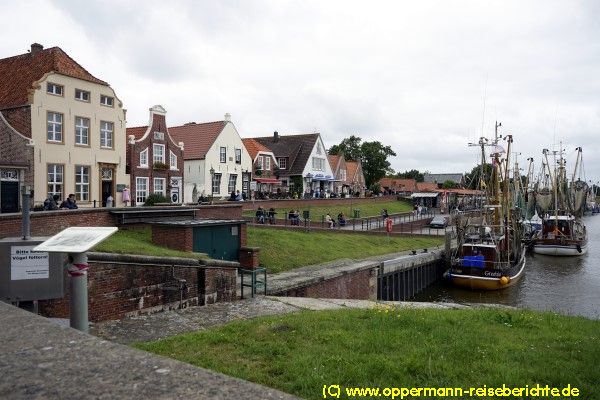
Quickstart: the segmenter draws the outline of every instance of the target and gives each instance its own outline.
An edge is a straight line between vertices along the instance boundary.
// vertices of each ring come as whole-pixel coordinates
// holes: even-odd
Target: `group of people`
[[[60,197],[57,193],[53,195],[48,195],[47,199],[44,201],[43,208],[46,212],[47,211],[62,209],[78,209],[76,202],[75,195],[71,194],[63,201],[59,205]]]
[[[246,196],[245,193],[240,193],[240,191],[238,189],[236,193],[236,191],[232,191],[230,196],[229,201],[242,201],[246,200]]]
[[[290,224],[296,226],[298,226],[300,223],[300,217],[299,212],[296,208],[296,210],[293,209],[289,211],[288,216],[289,221],[290,219]]]
[[[337,216],[337,223],[340,227],[342,227],[346,225],[346,220],[345,216],[343,212],[340,212]],[[327,223],[329,228],[334,228],[336,224],[336,223],[333,219],[329,213],[327,213],[325,217],[325,222]]]
[[[265,224],[266,220],[268,220],[269,224],[275,224],[276,213],[275,209],[271,207],[267,212],[261,207],[259,206],[255,214],[256,219],[256,223],[263,224]]]

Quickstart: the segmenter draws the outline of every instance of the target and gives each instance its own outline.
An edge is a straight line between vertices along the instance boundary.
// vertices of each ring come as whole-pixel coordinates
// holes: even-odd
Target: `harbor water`
[[[492,291],[472,291],[457,288],[442,280],[437,282],[414,299],[418,301],[441,301],[463,303],[495,303],[537,310],[556,312],[562,314],[584,316],[589,318],[600,319],[600,215],[583,217],[588,233],[588,253],[578,257],[555,257],[532,254],[527,255],[525,276],[515,285],[504,290]]]

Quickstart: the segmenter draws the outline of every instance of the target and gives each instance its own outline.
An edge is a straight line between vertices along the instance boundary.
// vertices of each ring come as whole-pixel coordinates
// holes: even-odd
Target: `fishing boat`
[[[457,219],[456,227],[457,237],[457,248],[451,259],[450,269],[443,275],[455,285],[464,288],[484,290],[495,290],[507,288],[517,283],[524,274],[526,261],[524,244],[522,242],[521,210],[515,206],[514,186],[515,178],[510,176],[511,172],[509,159],[512,142],[512,135],[504,136],[508,147],[506,152],[498,145],[497,124],[492,157],[492,170],[490,182],[481,185],[485,190],[489,203],[481,208],[480,215]],[[486,138],[481,138],[479,142],[481,149],[481,168],[480,177],[484,176]]]
[[[581,218],[585,210],[586,202],[589,190],[587,183],[581,179],[582,159],[582,149],[578,146],[575,167],[571,181],[567,182],[565,163],[561,150],[557,152],[560,156],[558,162],[553,163],[556,167],[553,172],[549,166],[548,157],[549,150],[544,149],[545,165],[548,170],[547,176],[551,178],[553,193],[552,199],[553,209],[547,209],[550,207],[542,207],[542,229],[530,240],[529,245],[534,253],[553,256],[579,256],[587,253],[588,242],[587,237],[587,230]],[[579,172],[579,178],[575,179],[577,172]]]

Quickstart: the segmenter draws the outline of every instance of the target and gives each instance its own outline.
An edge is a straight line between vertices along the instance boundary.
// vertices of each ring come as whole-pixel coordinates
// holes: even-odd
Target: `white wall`
[[[328,160],[326,150],[320,135],[315,143],[310,156],[304,169],[302,175],[304,178],[309,173],[315,176],[316,174],[329,175],[334,178],[333,170]],[[324,159],[324,168],[320,170],[313,169],[313,157],[316,157]],[[332,190],[333,187],[331,182],[325,182],[325,189]],[[306,186],[307,182],[306,177],[304,180],[304,192],[311,189]],[[312,183],[312,188],[319,188],[318,184],[316,181]],[[318,151],[320,146],[320,155]]]

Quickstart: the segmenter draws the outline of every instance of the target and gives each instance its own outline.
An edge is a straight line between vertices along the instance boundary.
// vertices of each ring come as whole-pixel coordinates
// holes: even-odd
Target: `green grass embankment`
[[[391,388],[396,387],[500,387],[504,384],[511,387],[546,385],[562,388],[570,385],[580,390],[580,398],[595,399],[600,391],[597,362],[600,358],[600,321],[520,310],[481,309],[477,310],[396,309],[388,308],[377,310],[346,310],[297,313],[232,323],[215,329],[180,335],[155,342],[135,345],[141,349],[272,387],[308,399],[323,399],[323,385],[341,385],[342,398],[349,398],[344,390],[349,387]],[[483,398],[466,395],[455,398]]]
[[[260,263],[267,268],[269,273],[276,273],[308,265],[317,264],[344,258],[358,259],[415,249],[415,250],[443,245],[443,238],[396,236],[390,237],[375,235],[348,234],[317,231],[287,230],[258,228],[248,227],[248,245],[260,247]]]

